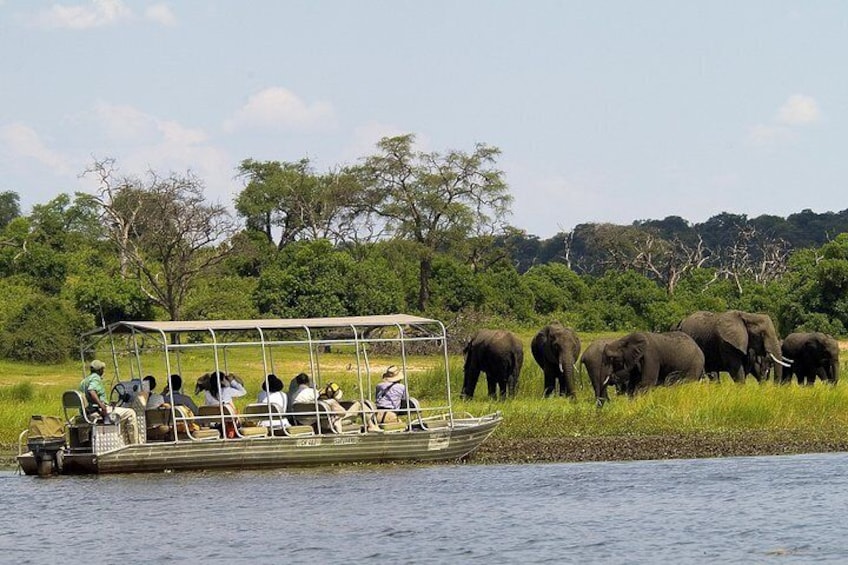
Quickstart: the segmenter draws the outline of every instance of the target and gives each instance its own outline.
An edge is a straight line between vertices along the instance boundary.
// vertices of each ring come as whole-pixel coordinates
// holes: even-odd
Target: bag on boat
[[[32,415],[29,424],[27,437],[30,439],[55,439],[64,438],[64,423],[62,419],[54,416]]]

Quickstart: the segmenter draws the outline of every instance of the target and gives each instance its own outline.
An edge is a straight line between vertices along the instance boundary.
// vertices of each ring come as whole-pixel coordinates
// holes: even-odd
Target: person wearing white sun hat
[[[398,421],[397,412],[408,399],[406,388],[403,382],[405,378],[404,372],[397,365],[391,365],[385,371],[380,382],[376,386],[375,397],[375,401],[378,412],[378,423],[388,423]]]

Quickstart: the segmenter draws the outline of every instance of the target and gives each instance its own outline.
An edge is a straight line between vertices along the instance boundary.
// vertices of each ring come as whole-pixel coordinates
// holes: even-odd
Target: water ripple
[[[64,562],[70,547],[80,548],[91,562],[173,562],[236,563],[283,562],[291,563],[395,561],[409,563],[477,562],[495,563],[600,562],[635,563],[678,563],[841,562],[848,562],[848,544],[840,534],[848,498],[847,454],[825,454],[763,458],[498,466],[359,466],[322,469],[160,474],[93,477],[59,477],[48,481],[2,473],[5,509],[0,515],[0,562],[23,563]]]

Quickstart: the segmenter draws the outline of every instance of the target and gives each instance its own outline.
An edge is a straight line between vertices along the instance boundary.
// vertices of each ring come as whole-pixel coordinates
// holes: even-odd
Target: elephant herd
[[[799,383],[812,384],[817,378],[835,384],[839,377],[838,343],[833,337],[817,332],[792,333],[781,341],[768,315],[732,310],[721,313],[698,311],[682,320],[671,332],[636,331],[617,339],[599,339],[592,342],[580,356],[581,342],[575,331],[558,323],[552,323],[542,328],[531,341],[531,354],[544,373],[544,396],[575,396],[578,358],[592,384],[596,401],[600,405],[608,400],[607,388],[614,385],[618,392],[631,395],[657,385],[704,378],[717,379],[720,372],[727,372],[734,381],[740,383],[750,374],[762,383],[772,371],[776,383],[787,383],[795,376]],[[481,372],[486,373],[489,397],[507,397],[515,394],[524,358],[522,342],[514,333],[504,330],[478,330],[463,349],[465,358],[462,398],[472,398]]]

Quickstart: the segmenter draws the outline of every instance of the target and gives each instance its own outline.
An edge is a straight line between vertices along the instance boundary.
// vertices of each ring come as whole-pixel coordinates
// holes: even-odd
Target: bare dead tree
[[[791,246],[787,241],[779,238],[773,238],[759,234],[756,228],[752,226],[743,226],[738,230],[736,238],[733,244],[720,251],[720,259],[717,271],[721,277],[733,281],[740,296],[743,292],[743,282],[746,278],[754,281],[759,284],[764,285],[779,278],[787,272]]]
[[[648,234],[643,241],[637,243],[637,253],[633,260],[632,266],[660,282],[665,288],[669,296],[673,295],[676,287],[685,274],[693,269],[701,267],[710,259],[710,253],[699,234],[698,243],[693,247],[676,237],[669,241],[652,234]]]
[[[153,301],[165,309],[173,320],[178,320],[187,294],[198,276],[208,272],[233,251],[228,241],[235,232],[235,224],[225,206],[206,203],[202,182],[190,171],[182,175],[173,173],[163,177],[152,171],[148,172],[146,180],[127,177],[115,178],[114,159],[95,162],[90,170],[100,180],[100,188],[92,200],[97,203],[109,238],[115,246],[120,256],[122,276],[138,278],[142,291]]]

